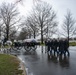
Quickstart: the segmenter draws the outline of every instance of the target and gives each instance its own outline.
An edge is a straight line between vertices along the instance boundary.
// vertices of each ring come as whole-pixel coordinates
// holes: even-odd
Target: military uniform
[[[69,40],[65,40],[64,43],[64,50],[66,55],[66,51],[67,52],[69,57],[70,54],[68,48],[69,48],[68,41]]]

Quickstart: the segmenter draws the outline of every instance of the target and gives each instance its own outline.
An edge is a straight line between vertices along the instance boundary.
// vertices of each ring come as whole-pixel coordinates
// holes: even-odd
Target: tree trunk
[[[43,28],[41,24],[41,44],[43,44]]]
[[[6,33],[6,37],[8,41],[9,38],[9,26],[7,24]]]
[[[34,40],[36,38],[35,31],[34,32]]]
[[[68,26],[68,48],[69,46],[69,24]]]
[[[29,33],[29,40],[31,37],[31,33]]]
[[[1,36],[1,26],[0,28],[0,38]]]

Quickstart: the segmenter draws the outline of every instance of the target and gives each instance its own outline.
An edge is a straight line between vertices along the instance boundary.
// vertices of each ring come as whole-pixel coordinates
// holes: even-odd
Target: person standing
[[[58,56],[57,46],[58,48],[58,42],[55,38],[53,44],[54,42],[53,46],[54,44],[54,55],[57,53]]]
[[[47,44],[48,48],[48,53],[50,50],[50,40],[48,40]]]
[[[5,37],[3,41],[3,46],[5,46],[5,42],[7,42],[7,38]]]
[[[47,40],[45,40],[45,54],[47,51]]]
[[[68,41],[66,38],[64,41],[64,48],[65,54],[65,56],[67,51],[69,57],[70,54],[68,48],[69,48]]]
[[[64,54],[64,43],[63,39],[60,39],[59,42],[59,53],[60,55]]]

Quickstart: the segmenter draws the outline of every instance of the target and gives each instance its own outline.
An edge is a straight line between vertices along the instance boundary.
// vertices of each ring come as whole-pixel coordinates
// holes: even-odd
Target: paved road
[[[63,55],[61,59],[61,57],[52,56],[54,55],[48,56],[47,52],[46,54],[45,52],[45,48],[43,48],[43,52],[42,54],[42,50],[40,46],[36,51],[37,52],[32,52],[28,53],[23,50],[22,52],[21,50],[21,55],[19,55],[19,59],[20,57],[23,62],[24,62],[26,69],[27,67],[28,75],[76,75],[76,47],[70,47],[70,57],[66,56],[64,59]]]

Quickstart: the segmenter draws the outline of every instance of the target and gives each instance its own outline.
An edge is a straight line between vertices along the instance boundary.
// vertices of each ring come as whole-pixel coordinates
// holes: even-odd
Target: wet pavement
[[[69,58],[67,54],[66,57],[62,56],[63,57],[59,56],[58,57],[56,56],[52,56],[54,55],[49,56],[49,53],[45,53],[45,47],[41,48],[43,47],[38,47],[36,51],[34,52],[35,51],[26,52],[23,48],[18,55],[19,58],[24,62],[28,75],[76,75],[76,47],[70,47],[69,52],[70,50],[70,56]]]
[[[45,49],[44,47],[42,51],[41,47],[40,47],[34,52],[32,52],[32,51],[28,53],[23,50],[22,52],[21,50],[21,55],[19,55],[19,59],[20,57],[24,63],[26,68],[27,68],[27,71],[28,75],[76,75],[76,47],[70,47],[69,52],[70,50],[70,56],[69,58],[66,54],[66,57],[62,56],[63,57],[59,56],[61,57],[53,56],[54,55],[49,56],[49,52],[48,55],[46,52],[45,54]]]

